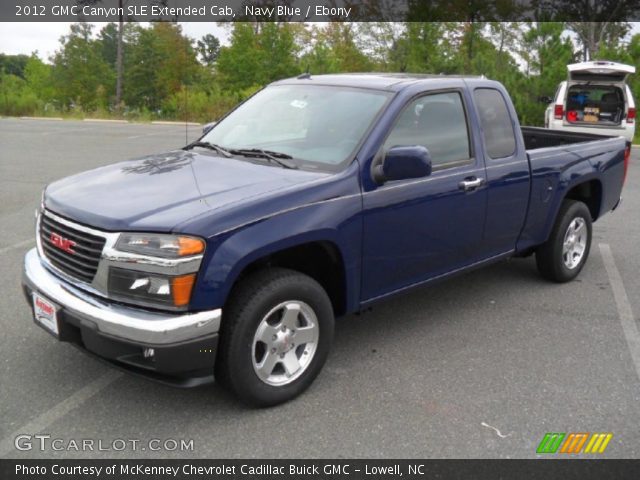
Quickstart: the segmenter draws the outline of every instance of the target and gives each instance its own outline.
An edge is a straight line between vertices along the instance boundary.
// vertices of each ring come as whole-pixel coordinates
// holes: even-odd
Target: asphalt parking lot
[[[339,320],[334,347],[323,372],[305,394],[289,404],[266,410],[247,410],[216,385],[189,390],[178,390],[117,372],[66,344],[58,343],[34,323],[20,287],[23,254],[34,245],[34,213],[42,188],[53,179],[120,160],[185,145],[185,126],[0,119],[0,456],[15,458],[160,458],[190,456],[203,458],[380,457],[413,458],[532,458],[545,432],[610,432],[614,434],[604,456],[611,458],[638,458],[640,454],[640,367],[631,352],[640,352],[640,339],[633,336],[632,322],[637,330],[640,314],[640,149],[634,152],[621,207],[595,224],[590,259],[577,281],[562,285],[551,284],[538,277],[533,258],[507,261],[386,302],[369,313]],[[193,439],[193,451],[110,450],[81,452],[66,449],[59,451],[15,450],[14,439],[17,434],[46,434],[65,440],[95,439],[110,447],[115,439]],[[198,136],[199,127],[189,127],[189,140]]]

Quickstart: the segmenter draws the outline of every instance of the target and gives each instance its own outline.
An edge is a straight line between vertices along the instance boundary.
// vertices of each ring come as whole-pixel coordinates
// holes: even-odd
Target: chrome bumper
[[[163,345],[175,343],[193,339],[218,332],[222,314],[222,309],[183,314],[160,313],[108,303],[89,295],[61,280],[44,267],[35,248],[26,253],[24,263],[23,284],[30,290],[41,294],[58,305],[96,328],[98,332],[132,342]]]

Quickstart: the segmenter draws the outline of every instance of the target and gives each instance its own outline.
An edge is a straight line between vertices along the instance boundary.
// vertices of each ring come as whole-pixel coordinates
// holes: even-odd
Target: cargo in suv
[[[554,99],[547,109],[545,115],[545,128],[608,135],[619,135],[625,137],[627,141],[632,142],[635,130],[635,118],[636,114],[635,103],[629,87],[626,83],[628,75],[635,73],[635,67],[608,61],[594,61],[568,65],[568,80],[560,83]]]

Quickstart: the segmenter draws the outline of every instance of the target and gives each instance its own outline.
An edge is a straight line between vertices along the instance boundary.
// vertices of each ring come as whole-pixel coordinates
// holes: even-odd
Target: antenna
[[[185,120],[185,144],[188,144],[188,110],[187,112],[188,105],[187,86],[185,83],[184,88],[184,100]]]

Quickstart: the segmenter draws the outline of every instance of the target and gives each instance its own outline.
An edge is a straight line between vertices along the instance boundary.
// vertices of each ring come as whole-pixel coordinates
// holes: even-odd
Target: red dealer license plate
[[[33,293],[34,314],[36,323],[37,323],[55,336],[59,337],[59,331],[56,307],[50,302],[36,293]]]

